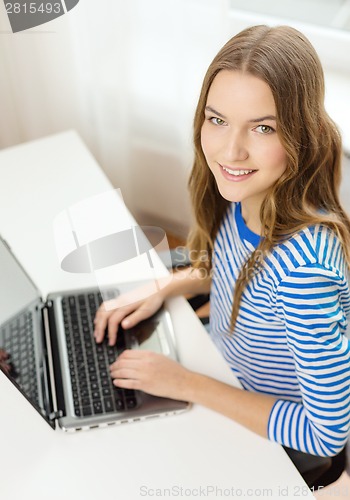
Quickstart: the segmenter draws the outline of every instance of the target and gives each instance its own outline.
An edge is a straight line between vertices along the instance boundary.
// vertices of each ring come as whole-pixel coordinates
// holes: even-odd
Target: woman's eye
[[[209,118],[209,121],[215,125],[224,125],[226,122],[223,120],[217,117],[213,117]]]
[[[262,134],[268,134],[274,132],[274,129],[271,127],[267,125],[259,125],[259,126],[255,128],[255,130]]]

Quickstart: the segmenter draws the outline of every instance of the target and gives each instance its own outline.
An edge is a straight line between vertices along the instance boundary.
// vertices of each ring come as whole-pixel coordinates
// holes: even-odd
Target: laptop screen
[[[45,366],[45,355],[38,332],[42,331],[37,307],[41,302],[38,290],[15,257],[4,240],[0,238],[0,368],[17,387],[46,420],[48,420],[49,404],[43,397],[42,384],[41,378],[44,378]]]
[[[38,291],[19,263],[14,257],[7,247],[6,242],[0,238],[0,325],[4,323],[10,318],[14,316],[27,307],[32,302],[39,297]]]

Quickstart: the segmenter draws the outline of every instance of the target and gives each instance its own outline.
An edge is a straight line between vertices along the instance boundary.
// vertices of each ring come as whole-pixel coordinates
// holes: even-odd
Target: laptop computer
[[[108,367],[125,348],[154,350],[177,360],[176,342],[169,312],[164,307],[153,316],[130,330],[119,329],[116,346],[109,346],[106,338],[102,344],[96,344],[93,335],[93,317],[102,300],[101,290],[97,288],[52,293],[43,301],[36,286],[14,255],[6,242],[0,236],[0,368],[16,387],[53,429],[59,427],[65,431],[77,431],[175,414],[189,409],[189,403],[149,395],[144,392],[117,388],[113,386]],[[103,290],[103,296],[112,298],[135,287],[133,282]]]

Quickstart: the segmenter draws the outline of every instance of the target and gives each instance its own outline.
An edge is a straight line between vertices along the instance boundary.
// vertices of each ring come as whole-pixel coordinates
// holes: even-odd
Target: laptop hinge
[[[48,416],[50,420],[53,420],[61,417],[65,415],[65,409],[62,385],[62,377],[60,369],[58,355],[57,334],[54,319],[53,301],[49,300],[42,306],[42,315],[44,327],[47,355],[46,357],[48,366],[50,385],[50,393],[52,404],[51,409]]]
[[[58,410],[53,412],[48,415],[49,420],[52,421],[57,420],[59,418],[63,417],[64,415],[62,410]]]

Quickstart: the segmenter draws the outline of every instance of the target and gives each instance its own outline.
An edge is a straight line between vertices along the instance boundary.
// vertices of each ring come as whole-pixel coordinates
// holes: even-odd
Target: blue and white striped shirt
[[[350,344],[345,335],[350,311],[349,278],[345,258],[339,241],[333,231],[323,225],[306,228],[272,250],[264,260],[262,269],[252,277],[243,293],[239,312],[234,333],[230,334],[230,322],[234,285],[242,266],[259,242],[260,237],[248,229],[242,217],[240,204],[232,203],[224,218],[217,235],[214,248],[210,322],[211,336],[244,389],[275,396],[277,400],[272,409],[268,424],[268,435],[270,439],[291,448],[315,455],[332,456],[340,452],[348,439],[350,425]]]

